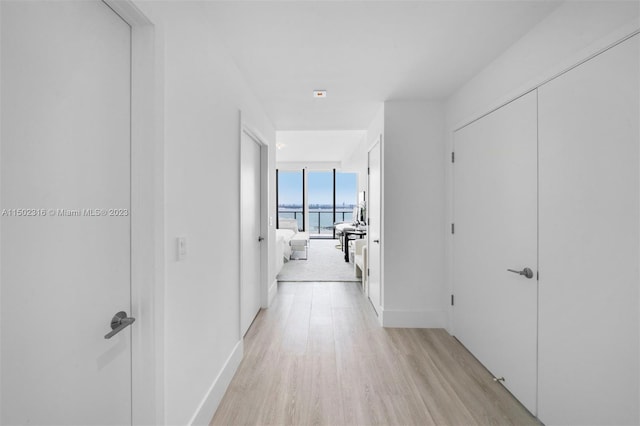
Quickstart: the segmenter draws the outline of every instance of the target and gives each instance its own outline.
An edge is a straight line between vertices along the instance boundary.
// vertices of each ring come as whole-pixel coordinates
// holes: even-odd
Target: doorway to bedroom
[[[364,228],[364,207],[358,204],[358,173],[333,170],[305,170],[276,170],[277,225],[276,240],[277,250],[283,252],[276,255],[283,258],[278,277],[278,281],[353,281],[362,276],[355,273],[355,259],[354,242],[345,245],[345,229]],[[366,235],[360,234],[361,240]],[[358,242],[359,247],[364,242]]]

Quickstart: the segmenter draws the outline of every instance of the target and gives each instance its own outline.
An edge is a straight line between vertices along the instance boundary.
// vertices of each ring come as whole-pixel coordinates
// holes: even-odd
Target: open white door
[[[83,424],[122,425],[131,423],[131,327],[126,327],[109,339],[105,339],[113,316],[121,310],[131,314],[130,283],[130,120],[131,28],[105,4],[99,1],[1,2],[2,35],[1,201],[1,351],[1,424]]]
[[[368,266],[369,272],[368,283],[368,296],[372,304],[378,315],[380,315],[382,300],[381,275],[381,143],[379,138],[368,154],[368,168],[369,172],[368,181],[368,189],[369,197],[367,209],[368,219]]]
[[[454,335],[499,379],[505,378],[503,383],[532,413],[536,413],[537,265],[537,148],[536,93],[532,92],[456,132],[454,136],[455,150],[454,177]],[[523,275],[508,271],[524,271],[528,271]]]
[[[260,297],[261,293],[261,253],[263,237],[261,227],[261,146],[243,130],[241,138],[241,245],[242,249],[241,266],[241,334],[245,335],[261,307]]]

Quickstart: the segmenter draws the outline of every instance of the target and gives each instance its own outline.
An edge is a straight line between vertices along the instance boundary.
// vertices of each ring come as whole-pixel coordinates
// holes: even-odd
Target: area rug
[[[307,260],[291,260],[285,263],[280,273],[277,277],[277,281],[361,281],[355,275],[353,263],[346,263],[344,260],[344,252],[336,247],[340,241],[331,239],[323,240],[312,239],[310,243]]]

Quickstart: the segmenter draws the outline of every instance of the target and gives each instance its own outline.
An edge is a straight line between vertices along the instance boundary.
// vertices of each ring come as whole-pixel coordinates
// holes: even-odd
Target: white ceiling
[[[276,158],[278,162],[341,162],[349,159],[360,143],[362,143],[366,135],[366,131],[279,131],[277,134],[277,141],[278,149],[276,153]]]
[[[218,1],[207,4],[212,22],[239,68],[278,130],[350,130],[367,128],[381,102],[392,99],[444,99],[488,64],[558,6],[559,2],[546,0],[404,1],[262,1]],[[311,92],[315,89],[328,89],[327,99],[314,99]]]

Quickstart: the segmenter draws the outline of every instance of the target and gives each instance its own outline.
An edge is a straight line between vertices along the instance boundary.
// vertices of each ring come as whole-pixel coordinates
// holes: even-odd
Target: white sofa
[[[290,260],[293,252],[300,251],[304,251],[305,255],[304,260],[308,259],[309,235],[307,232],[299,232],[298,227],[297,220],[293,219],[279,219],[279,226],[276,230],[276,271],[279,273],[284,263]]]
[[[290,239],[295,233],[288,229],[276,229],[276,271],[276,275],[279,274],[285,262],[289,260],[291,254]]]
[[[366,294],[367,274],[368,263],[367,256],[368,255],[367,248],[367,239],[358,239],[353,241],[354,249],[354,270],[356,277],[360,277],[362,281],[362,289]]]

